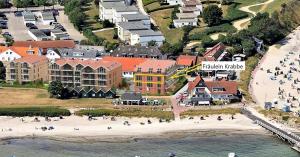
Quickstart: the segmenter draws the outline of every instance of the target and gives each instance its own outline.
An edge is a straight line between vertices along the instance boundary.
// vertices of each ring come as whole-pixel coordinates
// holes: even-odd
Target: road
[[[4,32],[8,32],[13,36],[15,41],[19,41],[32,40],[32,39],[29,35],[27,31],[28,30],[25,25],[22,17],[17,17],[13,14],[15,13],[8,13],[7,15],[6,13],[8,20],[8,29],[5,29],[1,31]]]
[[[145,15],[149,16],[150,18],[151,23],[155,26],[157,26],[157,25],[154,19],[152,19],[150,15],[146,12],[143,6],[143,4],[142,0],[138,0],[136,1],[137,3],[137,7],[138,7],[140,12]]]
[[[243,7],[239,8],[239,10],[246,12],[247,12],[253,15],[253,16],[233,22],[233,26],[236,28],[238,29],[236,30],[241,30],[245,28],[246,28],[247,24],[246,23],[250,21],[253,17],[254,16],[258,13],[249,9],[252,7],[263,5],[266,5],[273,2],[275,0],[268,0],[268,1],[261,3],[256,4]]]

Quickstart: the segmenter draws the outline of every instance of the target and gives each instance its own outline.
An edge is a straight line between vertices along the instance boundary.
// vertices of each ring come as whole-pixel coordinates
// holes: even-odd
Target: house
[[[131,33],[130,41],[130,45],[134,45],[139,44],[142,46],[148,46],[148,43],[151,41],[155,41],[157,45],[157,46],[161,46],[163,43],[165,39],[161,32],[160,31],[146,30],[133,30],[135,31],[130,31]]]
[[[58,59],[49,64],[49,78],[50,82],[58,80],[62,82],[63,86],[67,88],[71,88],[82,87],[88,90],[92,88],[99,88],[109,90],[114,87],[118,87],[121,82],[122,72],[122,68],[120,63],[108,61],[104,61],[100,59],[96,60],[68,59]]]
[[[223,43],[219,43],[217,44],[211,48],[208,48],[206,52],[203,55],[203,57],[207,58],[211,58],[215,61],[223,61],[225,58],[227,54],[227,52],[225,50],[226,47],[225,46]]]
[[[194,66],[195,64],[196,66],[197,60],[197,56],[185,55],[181,55],[176,59],[176,63],[179,67],[179,69],[181,69]]]
[[[43,24],[46,25],[50,25],[50,23],[55,22],[55,19],[52,12],[42,12],[41,15],[41,19]]]
[[[201,1],[199,0],[182,0],[182,3],[180,8],[179,9],[181,13],[193,13],[197,16],[201,15],[202,10],[203,12],[203,7]]]
[[[66,32],[61,31],[63,30],[57,29],[54,29],[50,30],[50,35],[53,41],[54,40],[69,40],[70,38],[69,34]]]
[[[169,3],[169,5],[181,5],[182,4],[182,0],[167,0],[167,3]]]
[[[220,101],[225,103],[229,103],[237,101],[240,101],[241,97],[241,95],[237,87],[237,82],[233,81],[226,81],[222,80],[220,81],[212,80],[206,81],[199,76],[194,80],[190,82],[189,81],[188,88],[189,97],[188,103],[190,103],[193,105],[210,105],[212,101],[213,102],[216,101]]]
[[[110,55],[112,56],[119,57],[128,57],[133,58],[131,57],[140,58],[144,58],[161,59],[167,59],[167,56],[162,54],[158,47],[156,46],[148,46],[150,47],[145,46],[141,46],[135,45],[137,46],[125,45],[121,45],[113,51]]]
[[[232,57],[232,61],[244,61],[246,57],[246,55],[244,54],[234,54]]]
[[[131,92],[127,92],[121,95],[121,104],[124,105],[139,105],[143,104],[143,98],[141,93]]]
[[[172,75],[176,73],[177,69],[176,62],[172,60],[163,60],[149,59],[144,62],[136,66],[134,76],[134,88],[136,92],[140,92],[144,94],[164,94],[168,91],[167,90],[173,87],[177,80],[171,78]]]
[[[113,20],[113,9],[112,9],[114,5],[122,5],[123,1],[124,0],[103,0],[99,1],[99,19],[103,21],[105,20],[109,20],[111,23]]]
[[[123,41],[129,42],[131,37],[131,32],[129,31],[140,30],[148,30],[149,28],[140,21],[136,22],[120,22],[116,25],[118,30],[118,37]]]
[[[146,61],[148,59],[144,58],[136,58],[120,57],[104,56],[102,59],[102,60],[107,61],[111,61],[119,63],[122,65],[122,77],[125,78],[132,79],[134,75],[135,69],[138,65]]]
[[[94,87],[92,88],[78,87],[72,88],[74,87],[70,87],[66,88],[68,89],[70,96],[70,97],[85,98],[112,98],[116,97],[116,92],[112,90],[111,89],[107,90],[103,88],[98,88]]]
[[[23,84],[37,81],[48,82],[48,60],[45,56],[29,55],[6,63],[6,82],[8,82],[12,83],[17,81],[21,84]]]
[[[12,61],[26,56],[33,55],[38,55],[42,52],[39,51],[39,48],[35,47],[28,46],[28,47],[10,46],[11,47],[4,46],[0,46],[0,61]]]
[[[139,13],[137,14],[126,14],[122,15],[122,20],[120,21],[125,22],[140,22],[144,25],[148,27],[149,30],[151,28],[151,24],[150,17],[148,15],[144,15],[144,14]]]
[[[51,37],[47,36],[44,31],[37,29],[29,29],[28,32],[29,36],[35,40],[36,41],[40,41],[51,40]]]
[[[61,48],[75,48],[75,44],[74,40],[50,40],[46,41],[15,41],[13,44],[13,46],[18,47],[38,47],[42,53],[42,54],[46,54],[48,49]]]
[[[198,18],[196,14],[192,13],[176,13],[176,15],[177,19],[174,19],[173,22],[174,26],[177,28],[185,26],[197,26],[198,24]]]
[[[36,19],[35,15],[31,12],[23,12],[23,16],[24,24],[26,25],[28,23],[36,24]]]
[[[93,49],[80,49],[76,48],[72,49],[66,48],[59,48],[57,49],[50,49],[48,50],[46,55],[49,60],[53,60],[61,58],[77,59],[88,60],[90,59],[94,60],[99,59],[100,55],[101,57],[101,52],[97,50]]]
[[[122,21],[122,15],[129,14],[137,14],[139,13],[138,8],[137,8],[134,6],[126,5],[124,1],[122,0],[117,0],[113,1],[100,1],[99,4],[99,16],[100,20],[108,20],[111,22],[116,24],[117,23]]]

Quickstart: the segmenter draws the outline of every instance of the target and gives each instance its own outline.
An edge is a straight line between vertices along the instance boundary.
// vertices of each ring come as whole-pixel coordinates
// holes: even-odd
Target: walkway
[[[150,18],[151,23],[155,26],[157,26],[157,25],[154,19],[152,19],[150,15],[145,11],[144,6],[142,0],[138,0],[136,1],[137,3],[137,7],[138,7],[140,12],[145,15],[149,16]]]
[[[239,10],[250,13],[251,15],[252,13],[252,16],[244,19],[238,20],[234,22],[233,21],[233,26],[239,30],[245,29],[247,25],[246,23],[250,21],[253,17],[254,16],[258,13],[249,9],[252,7],[263,5],[266,5],[273,2],[275,0],[269,0],[265,2],[252,5],[246,6],[239,8]]]
[[[111,30],[115,28],[102,28],[104,29],[94,30],[91,32],[95,33],[100,32],[108,30]]]

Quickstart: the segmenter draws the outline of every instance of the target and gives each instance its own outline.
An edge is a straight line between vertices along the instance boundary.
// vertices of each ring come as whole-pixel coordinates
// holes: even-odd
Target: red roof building
[[[211,58],[215,61],[219,61],[222,60],[225,54],[224,53],[226,47],[225,46],[223,43],[218,43],[218,44],[214,46],[205,52],[203,55],[204,58]]]
[[[184,67],[189,67],[195,65],[197,60],[197,56],[185,55],[180,55],[176,60],[176,64],[181,66]]]

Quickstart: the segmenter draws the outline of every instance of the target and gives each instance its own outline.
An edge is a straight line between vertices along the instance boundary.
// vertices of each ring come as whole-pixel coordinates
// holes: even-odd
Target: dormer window
[[[161,69],[159,69],[158,68],[157,73],[161,73]]]
[[[139,68],[138,67],[137,72],[141,72],[141,68]]]
[[[149,68],[149,73],[152,73],[153,72],[153,68]]]

